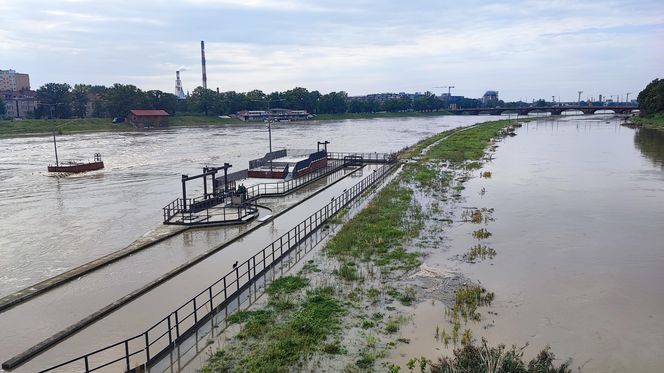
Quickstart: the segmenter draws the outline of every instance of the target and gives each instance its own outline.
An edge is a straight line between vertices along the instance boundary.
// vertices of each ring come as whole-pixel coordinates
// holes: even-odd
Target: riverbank
[[[52,134],[54,130],[61,135],[80,133],[109,132],[126,132],[139,131],[127,123],[113,124],[111,118],[75,118],[71,119],[56,119],[52,120],[46,119],[4,120],[0,120],[0,138],[6,138],[28,136],[36,136]],[[325,114],[318,115],[311,119],[303,122],[316,121],[328,121],[354,119],[368,119],[383,118],[432,117],[450,114],[445,111],[437,112],[411,112],[381,113],[359,113]],[[194,116],[185,115],[169,117],[169,127],[199,127],[233,125],[242,125],[248,123],[235,118],[221,118],[214,116]]]
[[[660,113],[650,116],[635,116],[630,118],[629,122],[635,125],[653,129],[664,130],[664,113]]]
[[[46,119],[4,120],[0,121],[0,138],[47,135],[55,132],[61,135],[66,134],[83,133],[106,132],[125,132],[140,131],[126,122],[117,124],[113,123],[111,118],[74,118],[72,119],[56,119],[52,120]],[[176,116],[169,119],[169,127],[195,127],[241,124],[246,123],[238,119],[198,116]]]
[[[439,273],[423,264],[429,252],[440,248],[440,241],[433,242],[428,239],[432,231],[444,229],[451,221],[436,200],[457,199],[469,171],[476,169],[486,150],[511,122],[503,119],[460,130],[448,131],[422,141],[401,154],[401,159],[409,158],[400,174],[378,192],[374,199],[352,218],[339,217],[329,224],[343,224],[335,235],[314,258],[308,261],[298,274],[277,280],[268,287],[266,305],[237,313],[229,318],[230,323],[238,324],[225,339],[223,346],[212,355],[203,372],[232,371],[251,371],[257,367],[271,371],[306,370],[329,371],[398,371],[416,366],[434,371],[480,367],[480,350],[485,347],[497,359],[523,364],[519,350],[478,346],[466,324],[485,319],[478,310],[493,301],[493,293],[460,274]],[[424,326],[445,352],[435,361],[429,358],[411,355],[404,365],[395,356],[400,347],[411,342],[400,332],[412,323],[417,304],[430,304],[450,319],[449,329],[435,325]],[[553,356],[547,349],[539,355],[534,365],[547,369],[552,366]],[[470,221],[490,218],[488,211],[478,210],[466,217]],[[454,351],[456,358],[445,358]],[[478,236],[486,236],[486,232],[479,231]],[[568,372],[564,364],[559,371]]]
[[[388,118],[398,118],[421,117],[433,117],[446,115],[450,115],[450,113],[446,111],[420,112],[413,111],[411,112],[389,112],[367,113],[353,113],[331,114],[319,114],[312,118],[311,121],[320,120],[334,120],[357,119],[365,119]]]

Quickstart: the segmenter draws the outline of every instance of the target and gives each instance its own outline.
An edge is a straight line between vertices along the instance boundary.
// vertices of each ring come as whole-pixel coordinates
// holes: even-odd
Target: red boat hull
[[[93,162],[91,163],[79,164],[60,166],[48,166],[48,172],[76,173],[86,172],[91,171],[102,169],[104,168],[104,162]]]

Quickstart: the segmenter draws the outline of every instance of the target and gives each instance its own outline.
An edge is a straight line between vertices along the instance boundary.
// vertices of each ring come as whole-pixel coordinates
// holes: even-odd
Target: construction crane
[[[432,87],[435,88],[444,89],[448,89],[448,98],[451,97],[451,89],[456,87],[454,86],[438,86],[436,87]]]

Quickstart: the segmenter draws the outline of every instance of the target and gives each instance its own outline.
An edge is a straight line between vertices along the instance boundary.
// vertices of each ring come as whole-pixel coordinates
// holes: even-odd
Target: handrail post
[[[150,360],[150,354],[149,349],[150,351],[148,331],[147,330],[144,334],[145,338],[146,349],[146,365]]]
[[[213,298],[212,291],[212,287],[211,285],[208,289],[209,293],[210,309],[210,313],[212,313],[214,308],[213,305]]]
[[[194,323],[196,324],[198,322],[197,311],[197,306],[196,297],[194,297],[193,300],[193,307]]]
[[[129,349],[128,340],[125,340],[124,344],[125,346],[125,356],[126,366],[126,370],[129,371],[131,370],[130,365]]]
[[[172,334],[171,317],[171,314],[169,314],[167,318],[167,323],[169,339],[169,345],[171,345],[173,343]]]

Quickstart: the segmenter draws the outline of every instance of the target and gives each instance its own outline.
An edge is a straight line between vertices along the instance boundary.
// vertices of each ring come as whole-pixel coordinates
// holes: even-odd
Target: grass
[[[440,357],[437,362],[428,362],[431,373],[462,372],[494,372],[517,373],[571,373],[571,360],[566,361],[557,366],[553,363],[557,359],[547,346],[534,358],[528,362],[523,359],[524,349],[513,346],[507,350],[504,344],[496,347],[489,346],[486,340],[482,339],[481,344],[477,345],[471,341],[454,350],[452,357]]]
[[[659,113],[649,116],[637,116],[630,118],[630,122],[634,124],[643,126],[649,128],[664,130],[664,113]]]
[[[295,310],[287,312],[277,312],[273,310],[247,311],[236,317],[235,322],[245,322],[240,333],[245,337],[246,343],[219,350],[212,354],[201,372],[256,371],[287,372],[302,359],[315,351],[320,350],[329,353],[341,352],[341,346],[334,346],[324,342],[339,331],[341,326],[341,316],[345,312],[339,301],[334,296],[333,288],[318,288],[305,294]]]
[[[481,244],[477,244],[468,249],[468,250],[463,256],[463,260],[470,262],[474,262],[478,259],[484,260],[488,258],[491,259],[496,256],[496,251],[492,248]]]
[[[421,217],[411,222],[409,214],[412,208],[412,191],[393,182],[382,189],[367,207],[345,224],[334,237],[327,244],[324,249],[327,254],[338,259],[352,258],[367,262],[373,262],[386,270],[410,270],[420,265],[419,254],[408,252],[399,245],[405,239],[416,236],[422,226]],[[343,264],[339,271],[339,275],[346,279],[353,279],[352,272],[349,268],[344,271]]]
[[[0,121],[0,137],[11,137],[25,135],[36,135],[51,134],[54,130],[58,134],[65,134],[85,132],[116,131],[132,131],[133,127],[129,124],[123,123],[117,125],[112,123],[110,118],[85,118],[83,119],[55,119],[51,120],[41,119],[14,120],[10,121],[4,120]]]
[[[430,148],[426,155],[426,158],[457,163],[481,159],[484,154],[486,147],[490,144],[490,140],[498,136],[500,130],[510,125],[510,120],[497,120],[499,121],[489,122],[465,131],[460,131],[450,136],[447,140],[437,143]]]
[[[265,292],[270,295],[285,294],[290,294],[305,287],[309,284],[309,280],[305,278],[298,276],[285,276],[275,280],[266,288]]]
[[[479,240],[482,239],[486,239],[492,236],[492,233],[485,229],[486,228],[481,228],[481,229],[473,231],[472,234],[473,237]]]
[[[494,293],[485,291],[486,289],[477,285],[467,285],[458,289],[455,294],[455,302],[452,308],[446,312],[455,325],[454,326],[452,339],[456,342],[460,325],[459,320],[462,319],[466,322],[469,320],[480,321],[481,317],[477,310],[481,306],[486,306],[490,305],[494,298]]]
[[[0,120],[0,137],[13,137],[27,135],[37,135],[50,134],[55,130],[57,134],[87,133],[90,132],[102,132],[139,131],[129,124],[125,123],[113,124],[111,118],[74,118],[70,119],[52,119]],[[204,126],[240,124],[246,123],[237,119],[224,119],[216,117],[194,116],[174,116],[169,119],[169,127]]]

